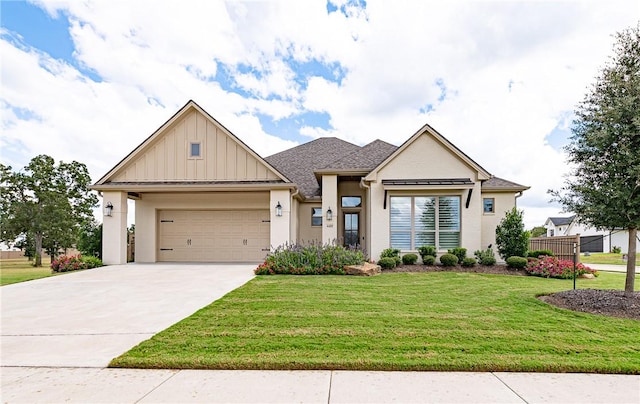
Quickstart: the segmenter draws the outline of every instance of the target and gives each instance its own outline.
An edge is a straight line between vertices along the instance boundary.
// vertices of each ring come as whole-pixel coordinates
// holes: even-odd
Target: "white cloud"
[[[399,145],[427,122],[495,175],[533,187],[519,199],[529,227],[542,222],[551,211],[555,216],[561,208],[548,204],[547,188],[560,188],[566,168],[562,152],[551,148],[544,139],[558,126],[567,128],[567,119],[611,51],[612,33],[636,23],[639,11],[635,0],[542,2],[468,1],[367,1],[366,11],[343,2],[332,2],[338,6],[346,4],[348,12],[327,13],[325,1],[290,1],[240,2],[188,1],[84,2],[68,1],[37,1],[51,16],[68,16],[78,64],[104,78],[100,84],[90,80],[72,66],[26,46],[15,46],[16,41],[0,40],[0,51],[3,55],[1,107],[3,160],[19,165],[38,153],[48,153],[57,159],[86,161],[95,180],[147,137],[189,99],[193,99],[261,155],[268,155],[296,144],[266,134],[255,114],[264,114],[278,121],[308,110],[329,113],[332,129],[302,127],[300,141],[319,136],[337,136],[362,145],[379,138]],[[340,84],[318,77],[310,78],[305,90],[296,80],[288,60],[339,63],[346,75]],[[244,98],[213,81],[220,63],[235,73],[236,83],[255,96]],[[236,70],[239,65],[249,66],[264,75],[260,79]]]

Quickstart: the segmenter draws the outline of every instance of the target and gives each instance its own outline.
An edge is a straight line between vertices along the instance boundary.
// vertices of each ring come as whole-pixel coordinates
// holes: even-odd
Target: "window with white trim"
[[[201,152],[201,143],[199,142],[190,142],[189,147],[189,158],[200,158],[202,157]]]
[[[415,250],[421,246],[429,245],[436,246],[440,251],[460,246],[461,210],[460,205],[460,196],[390,196],[390,246],[405,251]]]

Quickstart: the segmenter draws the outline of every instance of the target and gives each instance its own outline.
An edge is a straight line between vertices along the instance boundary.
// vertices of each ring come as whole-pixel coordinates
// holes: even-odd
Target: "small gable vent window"
[[[189,148],[189,157],[192,158],[200,158],[202,157],[201,152],[201,143],[199,142],[191,142]]]

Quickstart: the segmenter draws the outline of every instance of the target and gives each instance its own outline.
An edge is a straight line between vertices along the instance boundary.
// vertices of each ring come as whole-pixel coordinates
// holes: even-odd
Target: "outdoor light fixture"
[[[329,207],[326,213],[326,217],[327,221],[332,221],[333,215],[332,209]]]
[[[111,217],[112,215],[113,206],[111,202],[109,200],[105,206],[105,215]]]
[[[275,213],[277,217],[281,217],[282,215],[282,206],[278,200],[277,206],[276,204],[275,209]]]

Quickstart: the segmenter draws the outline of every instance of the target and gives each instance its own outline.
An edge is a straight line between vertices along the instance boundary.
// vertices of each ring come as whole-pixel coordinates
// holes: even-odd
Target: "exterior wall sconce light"
[[[277,206],[276,204],[275,209],[275,214],[277,217],[281,217],[282,215],[282,206],[278,200]]]
[[[105,216],[107,216],[111,217],[112,215],[113,206],[111,202],[109,200],[105,206]]]
[[[333,213],[331,208],[329,207],[326,213],[326,217],[327,221],[332,221],[333,217]]]

